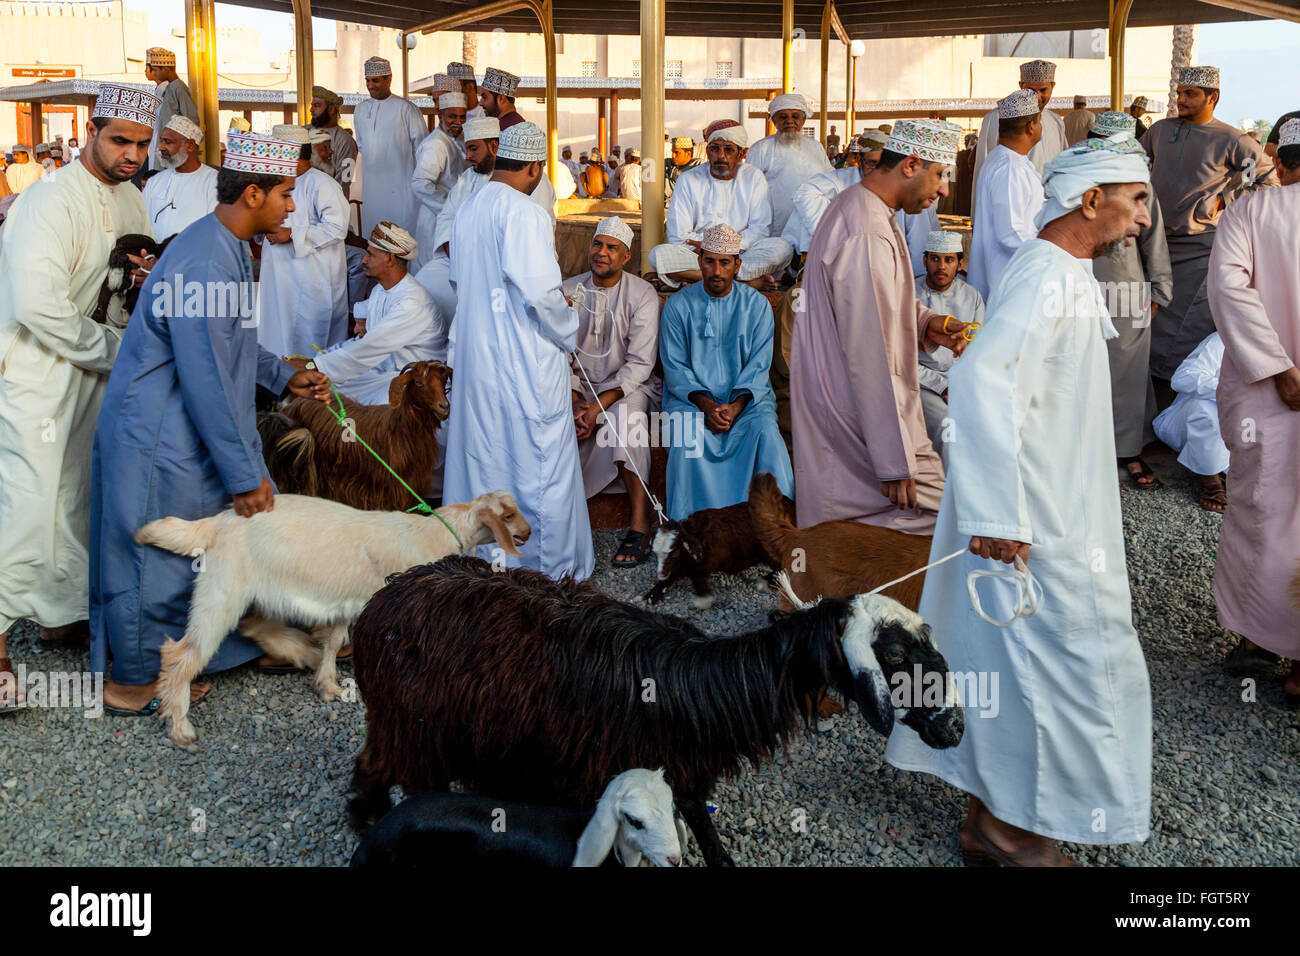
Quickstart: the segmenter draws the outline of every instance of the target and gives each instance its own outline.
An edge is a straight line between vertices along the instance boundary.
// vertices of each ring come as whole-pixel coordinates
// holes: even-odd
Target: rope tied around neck
[[[465,547],[459,536],[449,523],[412,488],[356,431],[355,425],[349,421],[340,395],[332,381],[328,381],[329,388],[338,406],[337,411],[328,403],[324,403],[338,425],[373,456],[417,501],[416,505],[406,509],[406,513],[416,512],[436,517],[451,534],[457,545],[460,553],[464,553]],[[308,361],[307,366],[308,370],[316,370],[315,363]],[[325,352],[313,343],[313,347],[319,352]]]

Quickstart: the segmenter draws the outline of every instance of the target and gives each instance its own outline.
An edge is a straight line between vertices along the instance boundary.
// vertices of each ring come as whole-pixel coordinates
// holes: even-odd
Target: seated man
[[[625,271],[634,235],[632,229],[615,215],[598,223],[589,252],[590,271],[565,281],[562,289],[579,314],[576,350],[570,357],[575,422],[585,495],[589,499],[599,494],[626,491],[631,502],[631,525],[612,561],[616,567],[634,566],[646,559],[641,546],[651,527],[649,496],[637,476],[650,480],[650,414],[659,410],[662,383],[654,373],[659,329],[659,299],[651,284]]]
[[[821,145],[811,137],[804,136],[802,131],[811,110],[806,99],[799,93],[786,93],[774,97],[767,106],[775,132],[759,140],[747,152],[747,162],[762,172],[767,180],[773,212],[771,230],[774,235],[782,236],[793,209],[793,198],[797,189],[815,176],[829,173],[833,170]]]
[[[1224,512],[1228,503],[1221,473],[1228,471],[1229,452],[1221,435],[1217,401],[1217,391],[1225,345],[1217,331],[1202,341],[1179,366],[1172,377],[1171,386],[1177,394],[1172,404],[1155,418],[1153,427],[1158,438],[1172,449],[1179,452],[1178,462],[1199,478],[1198,503],[1206,510]]]
[[[417,255],[417,245],[410,233],[390,222],[380,222],[372,231],[364,261],[365,273],[377,282],[369,298],[355,307],[360,334],[314,356],[315,367],[327,375],[339,392],[364,404],[387,405],[389,385],[404,366],[415,361],[445,360],[447,352],[447,324],[441,321],[432,297],[408,273],[408,262]],[[302,369],[307,363],[297,358],[291,363]]]
[[[608,167],[603,162],[599,151],[592,150],[580,178],[581,183],[586,197],[593,198],[605,198],[609,186],[610,174]]]
[[[845,189],[859,182],[864,175],[878,164],[882,148],[889,137],[877,130],[868,130],[849,144],[849,152],[858,162],[814,176],[796,189],[793,195],[793,208],[781,237],[791,243],[797,256],[806,254],[817,226],[831,201]]]
[[[741,236],[741,251],[745,253],[738,279],[763,290],[776,290],[773,274],[782,272],[794,254],[791,245],[780,237],[769,235],[773,216],[766,177],[756,168],[744,163],[748,138],[745,128],[733,120],[716,121],[706,129],[708,164],[685,172],[678,177],[668,209],[666,227],[668,241],[651,249],[650,262],[663,282],[674,289],[683,282],[700,281],[698,254],[704,230],[723,223]]]
[[[664,410],[670,422],[677,418],[679,440],[670,441],[667,474],[667,514],[678,521],[701,509],[725,507],[746,500],[751,476],[760,471],[772,472],[785,496],[793,497],[793,469],[776,420],[776,404],[768,376],[773,352],[774,321],[770,304],[750,287],[734,281],[741,269],[741,235],[725,223],[704,230],[697,266],[704,279],[671,296],[663,309],[659,350],[664,372]]]
[[[953,231],[931,231],[926,241],[924,258],[925,274],[915,280],[916,297],[919,303],[943,315],[952,315],[961,323],[982,325],[984,301],[977,291],[957,274],[964,258],[961,235]],[[919,374],[921,403],[927,433],[935,449],[947,465],[944,422],[947,418],[948,372],[954,361],[952,350],[940,345],[933,352],[919,351]]]

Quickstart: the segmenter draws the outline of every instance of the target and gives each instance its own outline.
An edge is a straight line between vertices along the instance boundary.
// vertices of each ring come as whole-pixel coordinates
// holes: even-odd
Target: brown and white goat
[[[337,402],[324,403],[308,398],[294,398],[278,411],[261,415],[258,422],[268,471],[280,492],[322,497],[364,510],[402,511],[416,503],[409,493],[357,439],[361,439],[377,452],[411,488],[421,495],[428,493],[438,458],[437,432],[450,411],[447,393],[453,372],[440,361],[422,361],[406,366],[390,385],[390,405],[363,405],[344,395],[342,401],[348,424],[341,427],[336,416]]]
[[[681,521],[666,519],[656,530],[653,540],[653,550],[657,563],[657,582],[642,598],[652,605],[660,602],[669,588],[680,578],[689,577],[696,593],[694,606],[706,611],[713,605],[714,597],[708,578],[714,572],[736,574],[761,564],[773,570],[780,569],[780,564],[771,560],[766,550],[756,536],[747,501],[727,507],[698,511]],[[794,512],[793,504],[783,497],[785,509],[792,520]]]
[[[929,563],[931,536],[911,535],[895,530],[847,520],[826,521],[802,530],[795,526],[783,504],[785,500],[773,475],[760,471],[751,481],[749,501],[754,532],[771,563],[785,572],[796,595],[803,601],[865,593]],[[882,592],[912,610],[918,610],[925,577],[921,573]],[[791,610],[790,602],[782,595],[782,609]]]
[[[584,809],[594,808],[611,777],[630,767],[661,766],[709,865],[731,863],[704,805],[718,779],[765,763],[810,721],[805,698],[825,685],[858,702],[869,725],[886,736],[898,720],[934,749],[956,746],[963,734],[964,718],[955,693],[901,707],[890,690],[912,678],[948,685],[946,664],[921,617],[882,595],[829,598],[749,633],[709,636],[689,621],[609,598],[588,582],[558,581],[526,568],[501,571],[476,558],[450,557],[396,576],[369,601],[353,629],[355,674],[367,711],[367,731],[353,778],[350,811],[358,829],[389,810],[389,785],[399,784],[408,794],[447,789],[453,780],[493,797]],[[643,696],[653,686],[653,703]]]
[[[269,653],[316,670],[313,685],[326,701],[335,699],[342,690],[337,682],[336,655],[347,639],[349,628],[374,593],[395,573],[495,541],[508,555],[521,556],[518,548],[532,532],[510,492],[496,490],[467,503],[443,506],[433,515],[360,511],[326,499],[277,494],[273,509],[244,519],[230,509],[195,522],[169,516],[139,528],[135,541],[202,559],[202,568],[196,577],[185,634],[180,642],[168,639],[161,648],[160,713],[170,724],[172,741],[184,747],[197,737],[188,716],[191,684],[235,626]],[[313,628],[310,635],[286,624],[289,620]]]

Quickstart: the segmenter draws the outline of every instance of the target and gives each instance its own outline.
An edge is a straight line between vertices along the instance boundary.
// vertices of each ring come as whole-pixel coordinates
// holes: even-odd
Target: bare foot
[[[747,284],[761,292],[777,292],[778,286],[775,277],[769,274],[750,280],[743,280]]]

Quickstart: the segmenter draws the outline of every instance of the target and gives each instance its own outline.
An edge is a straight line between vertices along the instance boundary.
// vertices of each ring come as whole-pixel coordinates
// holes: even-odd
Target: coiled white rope
[[[1042,588],[1021,558],[1016,556],[1013,568],[989,570],[972,570],[967,576],[967,588],[972,607],[980,618],[991,625],[1001,628],[1009,627],[1018,620],[1034,616],[1040,608],[1043,600]],[[985,612],[979,599],[976,582],[981,577],[1010,579],[1017,590],[1011,618],[1005,621],[999,621],[992,618]],[[879,593],[892,586],[969,552],[969,548],[962,548],[927,565],[886,583],[872,590],[871,594]]]

